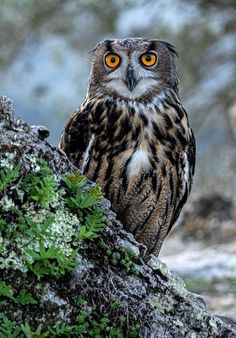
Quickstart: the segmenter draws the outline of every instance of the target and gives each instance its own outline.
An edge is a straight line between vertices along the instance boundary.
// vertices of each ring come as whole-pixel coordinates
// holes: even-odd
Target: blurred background
[[[181,84],[181,98],[188,112],[196,136],[197,146],[197,161],[196,176],[192,193],[181,217],[165,244],[160,258],[184,278],[189,290],[202,294],[212,310],[219,314],[226,314],[236,319],[236,118],[236,0],[162,0],[158,1],[150,0],[69,0],[39,0],[0,0],[0,93],[11,97],[14,101],[17,114],[29,123],[46,125],[51,131],[50,142],[56,145],[64,125],[71,114],[81,102],[85,95],[89,70],[89,52],[97,42],[103,39],[136,36],[166,40],[175,45],[179,53],[178,66]]]

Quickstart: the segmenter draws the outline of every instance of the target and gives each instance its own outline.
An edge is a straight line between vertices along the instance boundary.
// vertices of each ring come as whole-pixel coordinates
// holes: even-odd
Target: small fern
[[[17,304],[24,305],[33,304],[37,304],[37,301],[33,298],[32,294],[28,292],[24,289],[22,289],[17,297],[14,298],[15,303]]]
[[[55,326],[55,328],[49,328],[50,336],[51,338],[64,337],[71,337],[72,333],[73,334],[76,327],[75,325],[69,325],[66,323],[57,323]]]
[[[0,281],[0,296],[8,298],[12,300],[14,300],[13,291],[12,287],[4,282],[3,280],[1,283]]]
[[[77,194],[73,197],[70,197],[66,199],[66,202],[69,207],[73,209],[78,209],[76,208],[83,209],[90,208],[96,205],[98,202],[103,196],[103,195],[99,186],[97,184],[96,186],[87,191],[78,190],[76,193]]]
[[[76,190],[80,189],[86,184],[87,180],[83,175],[79,175],[78,172],[73,173],[75,174],[68,174],[62,177],[62,181],[66,184],[67,188],[73,192],[78,191]]]
[[[25,243],[23,247],[27,247],[30,243],[36,239],[41,240],[46,237],[50,235],[50,231],[49,228],[52,224],[54,222],[55,216],[53,215],[45,219],[43,223],[40,226],[29,217],[24,217],[22,213],[21,213],[18,218],[19,224],[18,223],[19,232],[30,238],[29,242]]]
[[[19,334],[21,330],[14,321],[10,321],[3,313],[0,313],[0,337],[3,338],[15,338],[19,337]]]
[[[28,323],[26,322],[25,324],[21,324],[21,329],[25,335],[26,338],[41,338],[48,337],[49,333],[48,331],[44,332],[44,333],[42,332],[43,326],[40,324],[35,331],[32,331],[32,330]]]
[[[43,207],[47,208],[54,197],[58,187],[55,177],[51,169],[48,167],[46,162],[42,160],[38,161],[38,163],[40,166],[39,172],[31,172],[26,175],[22,181],[20,188],[27,193],[28,199],[36,202]]]
[[[20,170],[22,166],[20,163],[13,168],[12,169],[10,168],[6,170],[4,169],[0,169],[0,192],[2,192],[6,190],[9,187],[19,178],[20,174]]]
[[[14,297],[13,292],[11,285],[7,284],[4,282],[0,282],[0,296],[3,297],[7,298],[13,301],[14,303],[22,305],[31,304],[36,304],[37,302],[33,297],[31,293],[27,292],[27,290],[23,289],[20,292],[16,297]]]
[[[85,217],[85,225],[80,226],[79,237],[81,239],[94,239],[99,237],[105,226],[105,219],[103,215],[102,210],[98,207],[94,207]]]
[[[27,264],[28,269],[32,271],[36,274],[39,280],[43,276],[48,275],[52,275],[58,277],[65,274],[65,271],[72,271],[76,264],[76,256],[77,252],[75,249],[70,256],[71,257],[66,257],[62,252],[60,248],[54,245],[47,249],[45,248],[43,243],[40,241],[40,248],[39,252],[35,252],[31,249],[27,249],[26,252],[31,258],[35,262],[32,264]]]
[[[39,203],[42,207],[48,207],[49,203],[50,202],[51,202],[54,196],[56,188],[56,182],[54,177],[52,176],[45,176],[47,177],[43,177],[41,181],[39,181],[37,185],[31,189],[30,194],[30,198],[35,201]]]

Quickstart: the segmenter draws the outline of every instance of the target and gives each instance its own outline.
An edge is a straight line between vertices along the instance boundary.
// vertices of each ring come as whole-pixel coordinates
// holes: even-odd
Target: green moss
[[[128,271],[135,275],[139,274],[138,268],[137,270],[135,263],[136,259],[136,254],[131,249],[116,245],[113,248],[102,240],[100,240],[99,245],[103,252],[103,258],[108,261],[111,266],[119,267]]]

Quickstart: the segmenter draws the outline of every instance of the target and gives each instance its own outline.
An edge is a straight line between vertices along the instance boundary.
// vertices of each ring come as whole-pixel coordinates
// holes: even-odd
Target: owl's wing
[[[168,229],[167,235],[168,234],[177,220],[181,211],[183,207],[186,202],[191,190],[195,169],[196,155],[196,145],[194,135],[191,128],[189,128],[190,136],[189,142],[187,147],[183,155],[184,156],[181,156],[179,165],[180,169],[179,171],[180,173],[180,181],[182,181],[182,187],[179,192],[179,196],[178,201],[175,208],[172,220]]]
[[[79,166],[80,162],[89,142],[91,135],[89,125],[89,119],[88,112],[79,108],[72,116],[63,130],[59,144],[59,148],[63,150],[67,155],[70,160],[77,166]]]

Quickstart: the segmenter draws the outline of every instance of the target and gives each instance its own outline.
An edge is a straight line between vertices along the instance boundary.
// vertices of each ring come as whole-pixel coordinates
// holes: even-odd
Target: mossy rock
[[[11,101],[5,97],[0,97],[0,104],[0,277],[0,337],[7,337],[170,337],[236,337],[235,324],[229,319],[223,319],[213,315],[208,310],[203,299],[187,291],[181,278],[172,272],[154,256],[147,264],[142,261],[142,253],[145,248],[134,240],[132,235],[123,230],[122,225],[110,209],[110,203],[102,197],[100,189],[94,183],[86,181],[60,150],[49,145],[44,139],[49,135],[45,127],[31,127],[19,119],[15,118]]]

